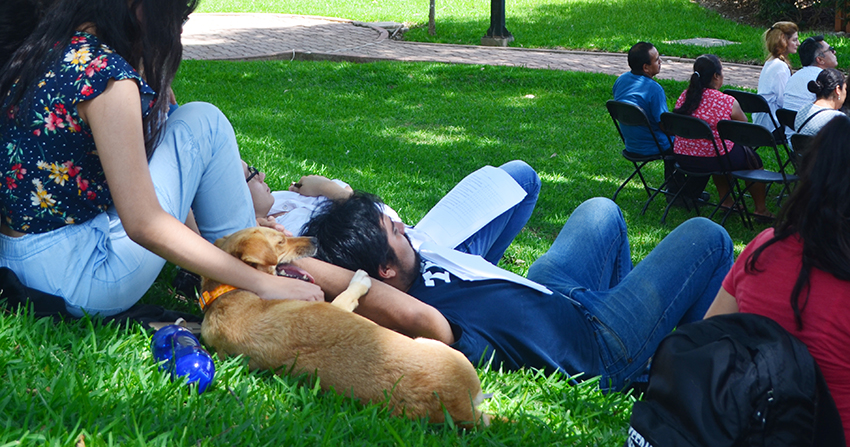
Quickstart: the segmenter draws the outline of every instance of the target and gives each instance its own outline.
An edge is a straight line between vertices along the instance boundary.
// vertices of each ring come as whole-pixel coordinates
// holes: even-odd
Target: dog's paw
[[[349,286],[360,285],[364,287],[368,291],[371,286],[371,280],[367,273],[363,270],[357,270],[351,280]]]

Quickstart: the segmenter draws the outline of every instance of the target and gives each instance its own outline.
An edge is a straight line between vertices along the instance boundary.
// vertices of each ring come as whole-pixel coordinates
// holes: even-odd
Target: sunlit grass
[[[692,58],[705,53],[714,53],[726,61],[761,63],[766,57],[761,38],[765,28],[740,25],[700,6],[695,1],[683,0],[507,0],[506,5],[506,27],[515,37],[514,47],[559,48],[614,52],[626,52],[631,45],[642,40],[655,43],[662,55]],[[367,0],[313,2],[308,0],[203,0],[199,12],[261,12],[329,16],[365,21],[394,21],[408,24],[411,28],[404,40],[478,45],[490,25],[490,3],[478,0],[436,1],[436,36],[427,34],[428,3],[420,0],[402,0],[391,2]],[[697,37],[716,38],[740,43],[736,45],[708,48],[667,42]],[[839,66],[848,66],[848,39],[829,35],[830,44],[838,49]],[[800,40],[810,35],[821,34],[832,30],[805,30]],[[799,66],[799,59],[793,54],[792,62]]]

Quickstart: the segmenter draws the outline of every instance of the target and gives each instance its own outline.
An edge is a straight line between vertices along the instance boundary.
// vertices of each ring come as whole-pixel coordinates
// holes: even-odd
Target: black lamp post
[[[482,40],[482,45],[497,46],[506,46],[515,39],[510,32],[506,29],[505,20],[505,0],[491,0],[491,19],[490,26]]]

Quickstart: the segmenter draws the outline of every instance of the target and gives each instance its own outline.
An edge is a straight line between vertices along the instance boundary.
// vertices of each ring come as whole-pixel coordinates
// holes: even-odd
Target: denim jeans
[[[615,203],[602,197],[585,201],[573,212],[550,249],[530,266],[528,278],[558,291],[574,301],[593,328],[605,371],[585,371],[590,374],[601,373],[600,387],[605,391],[624,389],[632,380],[643,372],[660,341],[678,325],[701,319],[714,299],[733,262],[733,245],[726,231],[720,226],[705,218],[690,219],[675,229],[637,266],[632,266],[626,226],[622,213]],[[594,364],[589,358],[587,364]]]
[[[25,285],[63,297],[70,313],[80,316],[84,313],[110,315],[124,311],[138,301],[153,283],[165,263],[163,259],[135,243],[128,237],[114,207],[91,220],[40,234],[29,234],[14,239],[0,234],[0,264],[11,268]],[[212,105],[201,103],[190,103],[176,109],[169,118],[161,140],[149,162],[150,172],[160,204],[165,211],[184,222],[191,206],[203,237],[210,241],[243,228],[256,225],[250,194],[246,184],[232,127],[223,114]]]
[[[500,168],[508,173],[527,193],[521,202],[494,219],[455,248],[455,250],[481,256],[489,262],[496,265],[502,257],[507,248],[525,225],[532,214],[538,198],[541,184],[538,174],[528,164],[520,160],[516,160],[503,164]]]

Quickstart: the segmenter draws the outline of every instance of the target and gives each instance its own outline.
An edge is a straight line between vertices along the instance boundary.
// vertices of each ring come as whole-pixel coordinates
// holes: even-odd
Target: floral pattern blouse
[[[733,106],[735,99],[731,96],[712,88],[704,88],[700,104],[691,116],[702,119],[708,123],[712,131],[716,145],[721,155],[725,155],[726,151],[723,146],[717,130],[717,123],[721,120],[730,120]],[[696,140],[677,137],[674,141],[673,153],[699,157],[717,157],[714,148],[708,140]],[[686,91],[681,94],[676,103],[675,108],[681,107],[685,100]],[[733,146],[732,141],[726,140],[726,147],[731,150]]]
[[[68,225],[87,221],[108,208],[112,201],[90,128],[79,117],[76,106],[81,102],[92,99],[104,91],[109,80],[135,79],[139,85],[142,101],[143,115],[149,112],[155,93],[126,61],[94,36],[83,32],[77,32],[56,62],[49,66],[44,74],[35,84],[31,105],[25,113],[20,113],[20,104],[11,105],[4,103],[0,117],[0,154],[6,153],[0,160],[2,215],[7,225],[14,230],[27,233],[43,233]]]

